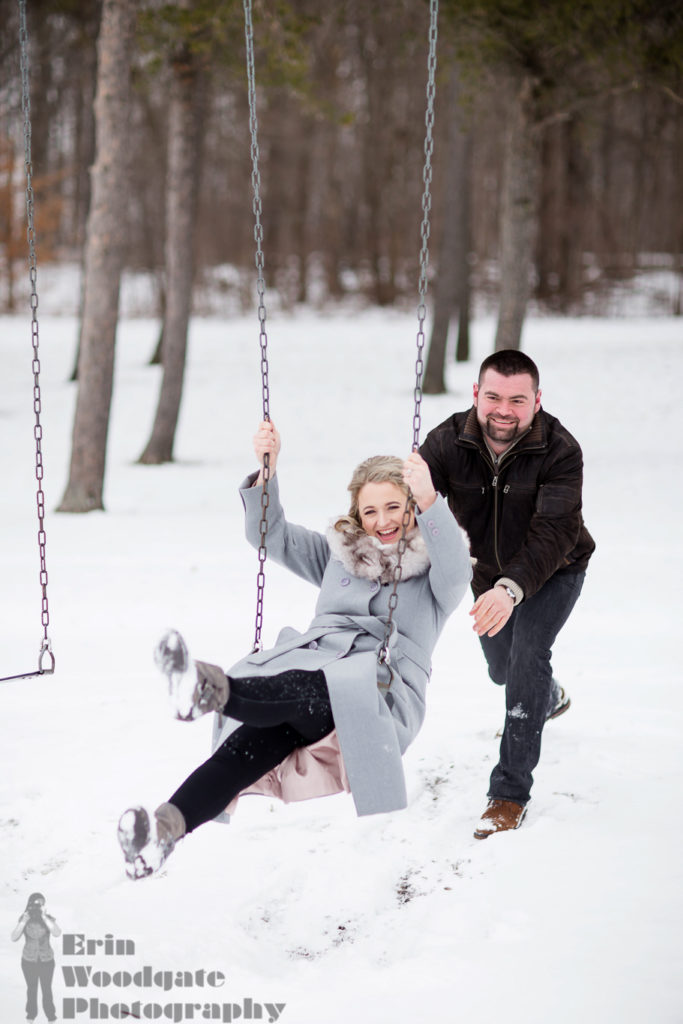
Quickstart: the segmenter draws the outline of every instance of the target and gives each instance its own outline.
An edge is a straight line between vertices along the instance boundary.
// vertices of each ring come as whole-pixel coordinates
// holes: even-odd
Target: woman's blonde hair
[[[354,469],[348,489],[351,495],[351,502],[348,514],[337,519],[333,526],[340,532],[356,534],[364,532],[361,521],[358,502],[359,494],[363,486],[368,483],[390,483],[398,487],[408,499],[410,492],[403,478],[403,460],[395,456],[374,456],[365,460]],[[415,503],[411,496],[410,501],[410,510],[414,509]]]

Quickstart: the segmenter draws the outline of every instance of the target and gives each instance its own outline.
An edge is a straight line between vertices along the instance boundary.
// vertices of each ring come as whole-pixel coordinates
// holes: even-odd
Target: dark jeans
[[[306,746],[324,737],[335,727],[325,677],[322,671],[291,670],[274,676],[230,680],[230,696],[223,713],[243,723],[234,731],[206,762],[198,767],[169,799],[183,814],[188,832],[221,813],[236,795],[279,764],[298,747]]]
[[[38,1015],[38,1001],[37,997],[39,982],[42,990],[42,1003],[45,1014],[49,1021],[53,1021],[57,1018],[52,993],[52,980],[55,968],[55,960],[34,962],[22,959],[21,964],[27,987],[26,1017],[33,1021]]]
[[[490,777],[489,797],[510,800],[523,804],[528,802],[533,779],[532,774],[540,758],[542,732],[548,714],[553,708],[557,694],[557,685],[552,678],[551,649],[561,628],[566,622],[581,592],[586,573],[558,573],[551,577],[537,593],[517,607],[503,630],[494,637],[482,636],[480,640],[493,682],[506,687],[506,720],[500,746],[500,758]]]

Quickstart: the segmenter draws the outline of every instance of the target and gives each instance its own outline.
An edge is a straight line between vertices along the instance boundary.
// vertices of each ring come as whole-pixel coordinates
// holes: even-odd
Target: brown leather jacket
[[[556,418],[541,409],[536,415],[528,432],[494,464],[473,409],[456,413],[429,433],[419,452],[429,465],[435,488],[445,495],[457,521],[469,534],[472,555],[477,558],[472,586],[476,597],[494,585],[496,580],[506,576],[520,585],[528,599],[555,573],[584,571],[596,545],[582,521],[582,452],[577,442]]]

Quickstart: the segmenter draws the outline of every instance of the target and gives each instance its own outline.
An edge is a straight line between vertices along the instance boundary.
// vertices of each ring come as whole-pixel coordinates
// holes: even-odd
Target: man
[[[469,533],[472,557],[477,558],[472,585],[476,600],[471,612],[492,680],[506,688],[506,720],[501,739],[499,761],[491,774],[488,804],[474,834],[476,838],[519,827],[525,815],[545,722],[567,710],[570,700],[551,674],[551,648],[580,594],[588,562],[595,545],[582,520],[582,454],[579,445],[557,419],[541,409],[538,368],[530,358],[517,350],[502,350],[484,360],[474,392],[474,408],[453,415],[429,433],[420,451],[431,470],[435,488],[446,496],[458,523]]]

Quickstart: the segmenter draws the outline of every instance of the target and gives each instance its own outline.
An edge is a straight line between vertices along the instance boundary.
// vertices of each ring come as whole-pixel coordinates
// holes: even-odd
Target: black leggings
[[[322,671],[291,670],[269,677],[230,679],[230,696],[223,713],[242,723],[209,758],[193,772],[170,798],[169,802],[175,805],[183,814],[188,832],[217,816],[236,795],[283,761],[292,751],[321,739],[335,728],[325,677]]]

